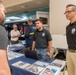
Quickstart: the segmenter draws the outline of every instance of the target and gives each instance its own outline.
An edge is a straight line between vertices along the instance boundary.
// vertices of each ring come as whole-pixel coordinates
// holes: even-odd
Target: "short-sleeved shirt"
[[[2,49],[6,50],[7,48],[8,43],[8,39],[6,31],[7,30],[3,29],[5,28],[0,25],[0,49]]]
[[[43,30],[42,31],[36,30],[33,37],[33,41],[35,41],[35,48],[47,48],[48,46],[48,41],[51,41],[52,39],[51,35],[48,30],[47,30],[43,28]]]
[[[11,30],[10,36],[11,35],[12,36],[16,36],[20,34],[20,32],[18,30],[14,31],[16,30]],[[18,39],[18,37],[14,38],[11,38],[12,41],[17,41]]]
[[[76,50],[76,20],[75,22],[71,24],[71,22],[66,28],[66,34],[68,47],[69,49]]]

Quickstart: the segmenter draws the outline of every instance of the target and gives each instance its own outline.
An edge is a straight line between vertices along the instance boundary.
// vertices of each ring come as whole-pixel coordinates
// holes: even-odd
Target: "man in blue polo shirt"
[[[32,45],[34,32],[35,32],[36,28],[32,21],[33,20],[28,20],[28,25],[29,25],[26,30],[25,35],[26,44],[26,48],[30,49]]]

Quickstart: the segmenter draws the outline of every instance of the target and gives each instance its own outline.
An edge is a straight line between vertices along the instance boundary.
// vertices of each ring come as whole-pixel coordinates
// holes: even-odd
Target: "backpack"
[[[66,49],[57,48],[58,52],[58,53],[55,58],[58,59],[62,60],[66,60]]]

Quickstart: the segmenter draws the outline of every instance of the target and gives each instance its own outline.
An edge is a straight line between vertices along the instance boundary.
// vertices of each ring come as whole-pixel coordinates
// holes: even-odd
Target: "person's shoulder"
[[[19,29],[18,31],[17,29],[16,33],[20,33]]]
[[[4,27],[0,25],[0,28],[2,28]]]
[[[3,31],[1,32],[6,31],[4,27],[2,26],[0,26],[0,31]]]
[[[48,32],[50,32],[48,30],[44,28],[43,31]]]
[[[34,33],[37,33],[38,31],[38,29],[36,29]]]
[[[31,27],[32,26],[28,26],[27,29],[30,29]]]
[[[0,29],[4,29],[4,27],[0,25]]]
[[[34,27],[33,23],[32,25],[29,26],[29,28]]]
[[[70,27],[70,24],[66,26],[66,29]]]
[[[18,30],[17,30],[18,32],[20,31]]]

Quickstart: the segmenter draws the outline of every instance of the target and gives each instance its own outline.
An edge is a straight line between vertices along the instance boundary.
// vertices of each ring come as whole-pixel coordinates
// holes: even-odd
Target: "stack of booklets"
[[[40,74],[41,75],[59,75],[60,71],[65,67],[66,63],[66,61],[55,59],[57,60],[55,60],[43,70]]]
[[[21,61],[19,61],[12,64],[12,65],[19,68],[25,69],[29,66],[31,65],[31,64]]]
[[[7,55],[8,55],[8,59],[10,60],[23,56],[24,54],[17,53],[15,52],[9,51]]]

